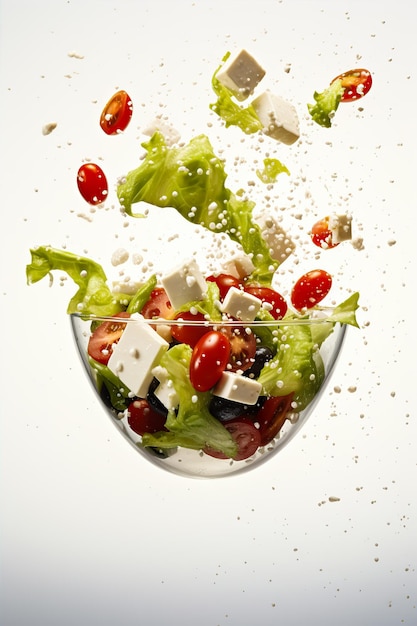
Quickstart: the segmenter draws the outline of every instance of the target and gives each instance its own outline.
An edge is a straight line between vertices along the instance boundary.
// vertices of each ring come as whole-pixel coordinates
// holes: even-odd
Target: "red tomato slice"
[[[106,177],[102,169],[96,163],[84,163],[79,169],[77,175],[77,183],[79,191],[85,201],[92,205],[97,205],[105,201],[108,195],[108,185]]]
[[[252,418],[254,421],[259,423],[259,430],[261,438],[261,446],[265,446],[276,437],[285,422],[288,413],[291,408],[291,402],[294,394],[292,393],[288,395],[280,397],[271,397],[266,400],[257,414]]]
[[[219,289],[220,295],[220,299],[223,300],[231,287],[241,288],[242,286],[241,281],[232,275],[223,273],[216,276],[212,275],[206,278],[207,281],[216,283]]]
[[[341,102],[351,102],[361,98],[367,94],[371,88],[372,84],[372,77],[370,72],[365,69],[354,69],[341,74],[334,79],[331,84],[337,80],[341,80],[342,86],[344,88],[344,92],[341,98]]]
[[[229,431],[238,448],[237,452],[233,459],[237,461],[244,460],[253,455],[261,445],[261,436],[259,431],[250,419],[243,417],[239,417],[224,423],[225,428]],[[204,452],[210,456],[220,459],[227,459],[228,457],[221,452],[208,447],[205,447]]]
[[[89,339],[88,348],[88,353],[91,358],[105,365],[107,364],[112,352],[112,348],[113,344],[117,343],[121,336],[126,325],[127,324],[116,321],[119,318],[127,318],[131,316],[126,312],[121,312],[113,316],[115,321],[110,320],[102,323],[96,328]]]
[[[294,307],[299,311],[311,308],[323,300],[330,290],[332,285],[332,277],[324,270],[317,269],[308,272],[298,279],[293,288],[291,294],[291,301]]]
[[[283,318],[287,311],[288,306],[284,298],[279,293],[272,289],[267,287],[247,286],[244,291],[260,299],[263,303],[267,303],[271,308],[266,308],[274,318],[278,320]]]
[[[164,288],[158,287],[153,290],[148,300],[142,308],[141,313],[145,318],[150,319],[159,318],[168,319],[172,319],[174,314],[171,303]]]
[[[204,392],[210,389],[217,383],[226,367],[229,360],[230,350],[230,345],[226,336],[222,333],[218,331],[209,331],[198,341],[193,350],[190,363],[190,381],[194,388],[199,391]]]
[[[332,238],[332,233],[329,227],[329,217],[327,216],[314,224],[311,230],[311,237],[314,244],[323,249],[328,249],[333,248],[339,245],[339,243],[333,243]]]
[[[166,416],[154,410],[146,399],[136,399],[129,405],[128,410],[127,420],[130,427],[134,432],[140,435],[147,433],[154,433],[165,429]]]
[[[128,125],[131,119],[133,111],[133,105],[130,97],[125,91],[121,90],[114,94],[107,103],[102,112],[100,118],[100,126],[107,135],[114,135],[123,132]]]
[[[185,322],[184,324],[172,325],[171,330],[172,337],[178,342],[187,344],[194,348],[200,338],[213,328],[205,323],[206,319],[204,314],[198,312],[194,314],[190,312],[183,312],[177,314],[174,319],[181,320]],[[195,325],[187,324],[188,321],[195,322],[199,322],[202,324]]]
[[[228,367],[227,366],[228,371],[236,371],[240,370],[244,371],[250,368],[254,363],[256,351],[256,338],[253,332],[245,326],[241,325],[237,325],[235,326],[223,326],[219,329],[228,339],[230,346],[230,353]]]

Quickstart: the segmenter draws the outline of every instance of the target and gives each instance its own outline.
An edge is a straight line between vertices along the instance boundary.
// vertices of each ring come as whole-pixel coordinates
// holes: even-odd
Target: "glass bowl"
[[[176,373],[171,371],[168,377],[155,376],[158,366],[154,357],[145,355],[146,363],[141,395],[137,396],[108,369],[108,365],[97,364],[89,355],[88,348],[92,332],[101,324],[114,323],[114,318],[70,314],[72,331],[85,371],[102,406],[118,430],[142,457],[166,471],[191,478],[206,478],[225,477],[251,470],[272,459],[284,448],[301,429],[314,410],[326,388],[345,340],[347,325],[328,321],[322,310],[318,317],[275,321],[233,322],[234,330],[252,333],[259,337],[275,337],[276,355],[295,341],[288,358],[298,360],[304,338],[311,339],[311,348],[305,351],[305,361],[309,363],[306,369],[299,371],[296,364],[286,363],[292,369],[290,383],[302,391],[288,393],[288,382],[281,391],[279,380],[266,390],[263,386],[256,402],[247,403],[236,400],[231,391],[216,391],[217,387],[203,392],[192,389],[189,379],[189,363],[182,362],[181,380],[175,380]],[[244,448],[248,437],[247,432],[241,432],[234,424],[242,422],[263,432],[261,442],[249,443],[256,448],[248,457],[238,460],[226,456],[206,443],[199,445],[192,442],[189,448],[185,436],[185,445],[150,445],[145,441],[147,436],[139,429],[132,430],[130,420],[132,403],[141,408],[141,398],[147,401],[152,411],[161,414],[163,424],[167,414],[167,386],[177,398],[170,406],[170,419],[175,421],[181,410],[181,403],[186,404],[188,415],[194,401],[196,408],[192,420],[203,417],[220,424],[233,435],[232,439]],[[139,315],[139,319],[127,318],[122,320],[124,330],[131,324],[139,324],[168,344],[167,354],[175,346],[186,346],[172,340],[171,330],[174,324],[178,326],[178,321],[163,319],[145,319]],[[181,325],[195,328],[203,333],[213,330],[227,331],[228,322],[217,323],[182,321]],[[235,372],[239,384],[242,378],[256,380],[256,375],[250,372]],[[164,404],[156,394],[157,387],[165,384]],[[148,341],[139,349],[144,353],[148,350]],[[188,345],[184,349],[186,354],[192,353],[192,349]],[[164,438],[167,429],[162,425]],[[260,367],[267,365],[265,360]]]

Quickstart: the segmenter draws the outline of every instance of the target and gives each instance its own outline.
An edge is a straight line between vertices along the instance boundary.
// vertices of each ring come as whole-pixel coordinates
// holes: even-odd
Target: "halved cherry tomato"
[[[97,205],[105,201],[108,195],[108,183],[105,175],[102,169],[95,163],[84,163],[79,169],[77,175],[77,183],[80,193],[86,202],[92,205]]]
[[[130,427],[134,432],[140,435],[147,433],[154,433],[165,429],[166,416],[154,410],[146,399],[137,399],[130,403],[128,409],[127,420]]]
[[[259,424],[259,430],[261,438],[261,446],[265,446],[276,437],[285,422],[288,413],[291,407],[291,402],[294,394],[292,392],[291,394],[279,397],[269,397],[263,404],[261,408],[258,412],[252,419]]]
[[[331,84],[332,84],[337,80],[341,80],[342,86],[344,88],[344,92],[341,98],[341,102],[351,102],[361,98],[367,94],[371,88],[372,84],[372,77],[370,72],[365,69],[354,69],[341,74],[334,79]]]
[[[127,318],[131,316],[126,312],[121,312],[113,316],[114,320],[110,320],[102,323],[96,328],[89,339],[88,348],[88,353],[91,358],[105,365],[107,364],[112,352],[112,347],[120,338],[127,323],[123,323],[117,320],[120,318]]]
[[[240,417],[224,423],[225,428],[228,430],[238,447],[237,454],[232,458],[237,461],[244,460],[253,455],[261,445],[261,436],[259,431],[250,419],[244,417]],[[204,452],[210,456],[220,459],[229,458],[221,452],[208,447],[204,448]]]
[[[190,362],[190,381],[194,388],[199,391],[204,392],[210,389],[217,383],[226,367],[229,360],[230,350],[230,345],[226,336],[222,333],[218,331],[210,331],[203,335],[194,347]]]
[[[279,293],[272,289],[267,287],[247,286],[244,291],[260,299],[264,303],[266,303],[272,307],[267,309],[274,318],[275,319],[281,319],[285,316],[288,307],[286,301]]]
[[[317,269],[306,273],[298,279],[293,288],[291,294],[291,301],[293,305],[297,310],[308,309],[314,306],[324,299],[331,289],[332,283],[332,277],[325,270]]]
[[[211,275],[206,278],[207,281],[216,283],[219,289],[220,299],[223,300],[231,287],[242,288],[242,283],[235,276],[228,274],[222,273],[215,276]]]
[[[256,349],[256,338],[253,332],[248,327],[241,325],[234,326],[223,326],[219,328],[220,332],[226,336],[230,345],[230,351],[229,362],[227,367],[228,371],[236,371],[240,370],[244,371],[250,368],[254,364]]]
[[[114,94],[107,103],[102,112],[100,118],[100,125],[104,132],[109,135],[112,135],[120,133],[124,131],[128,125],[131,119],[133,111],[133,105],[130,97],[125,91],[121,90]]]
[[[311,237],[314,244],[319,247],[323,249],[328,249],[336,247],[340,243],[333,243],[332,238],[332,232],[329,227],[329,218],[328,216],[316,222],[313,226],[311,230]]]
[[[202,336],[212,329],[209,325],[205,325],[206,318],[205,318],[204,314],[198,312],[194,314],[189,311],[176,314],[175,318],[184,322],[183,324],[173,325],[171,327],[171,333],[173,338],[180,343],[185,343],[193,347],[194,347]],[[187,324],[188,321],[195,322],[201,322],[197,325]]]
[[[174,314],[171,303],[164,288],[158,287],[152,291],[148,300],[142,308],[141,313],[145,318],[150,319],[159,318],[168,319],[172,319]]]

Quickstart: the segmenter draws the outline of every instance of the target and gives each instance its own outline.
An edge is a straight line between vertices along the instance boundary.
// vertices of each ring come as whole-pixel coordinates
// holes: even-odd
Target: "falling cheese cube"
[[[189,302],[202,300],[206,297],[207,287],[206,281],[195,260],[191,260],[178,267],[168,274],[163,277],[161,281],[163,286],[174,309],[178,309]]]
[[[347,240],[352,240],[351,216],[344,214],[342,215],[331,215],[329,218],[329,228],[331,232],[331,240],[333,244],[337,244]]]
[[[268,246],[270,251],[271,257],[281,263],[287,259],[291,255],[295,248],[295,244],[273,217],[266,215],[261,215],[255,219],[261,229],[262,235]]]
[[[253,321],[258,313],[262,305],[262,300],[235,287],[231,287],[228,291],[223,301],[221,311],[237,319],[245,321]]]
[[[254,92],[255,88],[265,75],[265,71],[257,62],[246,50],[242,50],[237,54],[228,58],[216,75],[217,80],[231,91],[238,101],[243,101]]]
[[[273,94],[269,91],[266,91],[252,101],[252,105],[263,126],[263,133],[285,144],[290,145],[294,143],[298,140],[300,135],[298,115],[294,106],[282,98]]]

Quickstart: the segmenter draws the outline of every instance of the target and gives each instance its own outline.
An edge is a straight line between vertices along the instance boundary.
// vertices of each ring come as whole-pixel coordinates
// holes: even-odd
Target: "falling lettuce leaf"
[[[335,79],[330,86],[321,93],[315,92],[314,95],[315,104],[308,104],[307,106],[312,119],[321,126],[329,128],[332,124],[332,120],[341,100],[341,98],[344,92],[344,88],[340,79]]]
[[[264,170],[256,170],[256,174],[261,181],[267,184],[275,183],[280,173],[285,173],[290,176],[290,173],[286,166],[281,163],[278,159],[272,158],[265,158],[263,162],[264,164]]]
[[[240,245],[245,253],[250,254],[255,268],[250,280],[269,286],[279,263],[271,257],[269,247],[263,238],[260,227],[252,219],[254,202],[239,198],[226,187],[226,174],[223,161],[216,156],[207,135],[198,135],[183,146],[167,146],[162,134],[156,131],[148,141],[141,145],[148,151],[139,167],[129,172],[119,184],[117,192],[120,203],[127,214],[134,217],[143,217],[142,213],[134,213],[134,205],[141,202],[146,202],[159,208],[170,207],[178,211],[184,219],[216,233],[223,232]]]

